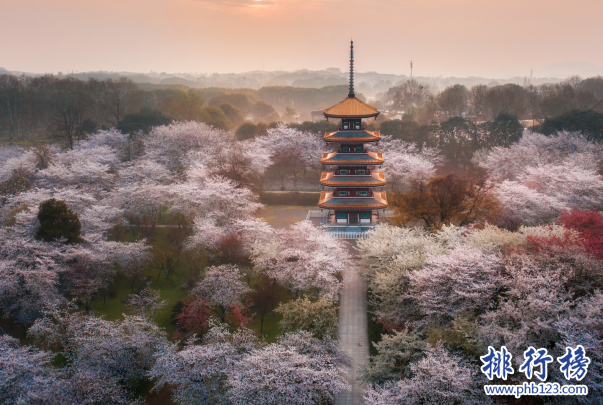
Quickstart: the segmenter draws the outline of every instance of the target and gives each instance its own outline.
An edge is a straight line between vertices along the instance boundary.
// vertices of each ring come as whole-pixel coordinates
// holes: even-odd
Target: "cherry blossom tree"
[[[279,323],[284,333],[293,332],[297,330],[303,330],[308,331],[321,340],[326,335],[336,340],[338,330],[337,313],[337,309],[332,301],[328,298],[322,297],[314,303],[307,298],[302,298],[284,303],[282,303],[276,308],[275,312],[282,315],[282,319]]]
[[[485,254],[479,251],[464,246],[460,246],[443,255],[429,258],[425,267],[409,273],[409,287],[407,296],[416,302],[424,318],[423,322],[433,325],[445,323],[460,314],[465,312],[482,313],[493,306],[495,297],[502,284],[502,261],[498,254]]]
[[[192,249],[200,246],[210,249],[214,249],[218,247],[220,243],[232,235],[236,235],[245,249],[250,249],[253,244],[256,240],[264,240],[270,236],[273,232],[273,228],[268,225],[263,219],[256,218],[244,219],[238,219],[234,221],[225,223],[220,221],[219,215],[210,215],[204,218],[199,217],[195,219],[193,227],[193,234],[187,241],[187,248]]]
[[[409,184],[411,180],[426,181],[435,174],[436,169],[444,160],[436,148],[423,147],[420,151],[416,145],[405,141],[394,139],[386,134],[378,144],[368,146],[370,150],[384,153],[386,158],[382,168],[385,173],[388,184],[392,185],[393,190],[395,190]]]
[[[162,164],[146,158],[141,158],[128,164],[120,166],[119,177],[117,183],[119,187],[126,187],[138,184],[142,184],[146,183],[159,185],[168,183],[172,180],[172,176],[168,169]]]
[[[53,354],[49,352],[39,350],[30,346],[19,346],[18,340],[4,334],[0,339],[0,403],[5,404],[40,404],[44,403],[53,404],[60,403],[54,399],[60,388],[60,382],[56,373],[51,366]]]
[[[159,390],[167,384],[172,387],[173,399],[181,405],[195,405],[201,403],[228,403],[229,375],[240,359],[259,345],[257,338],[252,332],[244,328],[230,332],[228,326],[223,324],[213,324],[203,340],[202,344],[195,344],[195,338],[189,339],[182,350],[178,350],[177,346],[171,344],[157,354],[157,360],[155,365],[148,375],[156,381],[153,390]]]
[[[423,358],[427,344],[420,334],[415,331],[411,331],[405,329],[401,331],[394,331],[390,334],[382,334],[379,342],[373,344],[378,353],[377,355],[371,357],[367,363],[361,365],[360,374],[364,381],[377,384],[381,384],[387,381],[396,380],[403,378],[409,378],[412,374],[410,366],[413,363]]]
[[[194,165],[186,172],[186,182],[171,186],[169,192],[172,197],[170,211],[177,212],[189,217],[194,217],[195,215],[218,211],[225,217],[236,217],[249,214],[262,207],[262,204],[254,203],[255,197],[249,189],[239,187],[235,181],[218,176],[209,176],[206,166]]]
[[[126,389],[133,389],[146,378],[147,373],[155,364],[156,354],[164,350],[167,344],[166,333],[152,323],[141,317],[135,316],[125,316],[123,320],[111,322],[101,318],[74,313],[72,307],[55,307],[45,313],[44,317],[37,320],[27,333],[46,347],[57,345],[62,349],[62,353],[72,361],[71,367],[75,369],[88,370],[99,375],[108,375]]]
[[[387,383],[382,386],[369,387],[365,396],[366,403],[370,405],[413,404],[421,404],[428,403],[432,404],[451,405],[460,403],[467,404],[487,404],[492,402],[483,392],[475,376],[478,372],[458,357],[449,353],[442,345],[427,347],[425,358],[414,363],[410,366],[413,377]]]
[[[294,158],[298,159],[309,169],[317,166],[323,152],[326,151],[324,144],[319,137],[314,134],[287,127],[286,125],[280,124],[275,128],[269,129],[267,135],[259,137],[245,143],[249,148],[250,151],[258,151],[253,153],[254,156],[259,156],[262,152],[267,156],[273,156],[278,153],[292,152]]]
[[[510,351],[518,351],[529,345],[536,347],[546,347],[552,342],[559,341],[559,333],[554,325],[558,318],[568,311],[572,304],[570,294],[564,286],[571,276],[571,269],[567,266],[556,266],[547,270],[531,257],[524,255],[513,255],[505,259],[504,267],[507,274],[506,281],[503,285],[506,291],[499,299],[499,303],[496,309],[481,315],[480,340],[488,345],[496,345],[505,344]]]
[[[75,149],[91,149],[103,147],[109,147],[116,155],[120,161],[128,161],[132,154],[131,148],[132,150],[131,140],[129,136],[114,128],[106,130],[100,130],[93,134],[89,135],[87,139],[78,141],[76,144]]]
[[[600,398],[603,393],[603,332],[603,294],[597,292],[590,297],[579,300],[575,308],[568,318],[558,320],[555,325],[559,331],[561,336],[561,340],[557,342],[557,351],[561,356],[565,351],[566,347],[576,347],[578,344],[583,346],[591,360],[586,377],[581,382],[589,387],[589,397],[577,399],[579,403],[593,403],[591,399]],[[552,377],[561,384],[566,381],[559,373],[554,373]]]
[[[240,280],[242,276],[238,267],[234,265],[223,265],[219,266],[213,266],[207,269],[205,276],[196,286],[191,293],[198,299],[206,301],[209,305],[213,307],[221,322],[225,321],[226,317],[232,309],[234,305],[241,304],[242,297],[251,290]]]
[[[333,402],[336,394],[351,389],[341,374],[347,370],[345,366],[350,364],[349,358],[339,349],[337,342],[327,337],[321,341],[305,330],[281,337],[277,343],[258,349],[254,349],[239,359],[229,374],[228,379],[230,387],[228,395],[233,404],[258,404],[275,405],[284,403],[293,404],[316,404]]]
[[[159,309],[166,305],[166,300],[160,300],[160,291],[146,288],[135,294],[130,294],[127,304],[132,310],[133,314],[142,317],[149,322]]]
[[[530,225],[555,222],[562,211],[575,207],[582,209],[601,209],[603,194],[603,180],[597,170],[597,166],[603,157],[603,146],[590,142],[580,135],[565,132],[552,136],[547,136],[526,132],[519,142],[507,148],[495,147],[489,152],[482,152],[476,159],[477,163],[491,172],[492,180],[500,182],[494,189],[503,206],[502,224],[513,229],[520,223]]]
[[[109,163],[113,163],[118,160],[114,153],[108,148],[100,147],[93,150],[72,151],[57,155],[57,162],[36,173],[36,185],[41,188],[52,189],[71,187],[93,194],[98,194],[110,188],[115,180],[115,175],[111,173],[111,167]]]
[[[38,404],[59,405],[70,404],[93,405],[105,404],[112,405],[137,405],[143,402],[133,399],[110,375],[100,375],[92,370],[68,368],[56,369],[51,364],[54,354],[50,352],[41,351],[31,346],[19,346],[18,341],[5,335],[0,338],[0,404]]]
[[[0,301],[4,314],[14,316],[19,322],[28,323],[38,316],[46,305],[59,302],[63,299],[58,289],[60,275],[69,269],[65,259],[65,253],[72,248],[60,244],[41,242],[20,235],[10,229],[0,229]]]
[[[221,150],[227,148],[230,139],[234,139],[234,135],[199,122],[188,121],[190,122],[174,122],[170,125],[154,127],[144,140],[145,150],[145,156],[151,160],[161,164],[172,170],[180,166],[186,167],[193,163],[204,165]]]
[[[22,171],[32,175],[36,172],[36,159],[33,151],[14,147],[2,147],[0,150],[0,182],[3,182],[7,180],[17,171]]]
[[[107,374],[102,374],[94,370],[79,368],[67,368],[60,370],[62,391],[57,391],[53,392],[53,400],[58,404],[70,404],[93,405],[107,404],[108,405],[141,405],[145,402],[140,398],[135,398],[132,393],[120,386],[116,378]]]
[[[349,255],[345,243],[328,234],[325,230],[315,227],[308,221],[302,221],[282,230],[276,230],[273,236],[264,241],[259,241],[254,244],[251,257],[256,269],[274,278],[284,285],[298,291],[315,288],[323,295],[328,294],[335,300],[342,283],[336,276],[348,267]]]
[[[409,272],[419,269],[424,265],[430,255],[442,255],[459,243],[461,237],[459,228],[452,226],[443,228],[437,234],[431,234],[424,230],[397,227],[382,223],[371,232],[370,238],[358,241],[357,246],[363,260],[363,271],[371,292],[369,299],[375,308],[375,315],[383,322],[387,323],[398,324],[409,316],[415,315],[416,306],[409,307],[401,304],[400,299],[405,293]]]
[[[580,210],[591,209],[601,209],[603,206],[603,178],[596,172],[596,166],[586,168],[581,164],[571,161],[567,161],[560,164],[545,164],[534,167],[527,168],[525,172],[519,176],[519,181],[523,184],[528,185],[539,192],[548,196],[555,196],[565,207],[576,207]]]
[[[574,164],[586,169],[596,167],[603,156],[603,147],[599,144],[589,141],[584,137],[576,133],[563,132],[550,136],[526,131],[518,142],[508,147],[495,147],[488,151],[481,151],[474,159],[479,165],[489,170],[495,180],[499,181],[506,180],[516,180],[529,168],[544,165],[557,165],[566,162]]]

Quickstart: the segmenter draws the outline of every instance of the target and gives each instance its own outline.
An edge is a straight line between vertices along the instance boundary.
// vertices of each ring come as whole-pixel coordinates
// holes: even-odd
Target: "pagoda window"
[[[366,191],[359,191],[359,196],[368,196],[368,192]]]
[[[356,151],[358,152],[362,152],[362,147],[356,147]]]
[[[338,173],[343,174],[348,174],[348,170],[346,169],[342,169],[338,171],[340,172]]]
[[[355,129],[360,129],[360,122],[356,122],[355,125]]]
[[[344,122],[343,125],[343,129],[345,130],[349,129],[349,124],[348,122]]]
[[[342,196],[347,195],[348,195],[348,191],[338,191],[338,195]]]
[[[342,151],[344,152],[348,152],[349,150],[349,148],[347,147],[342,147]]]
[[[366,172],[366,170],[362,169],[357,170],[357,173],[360,174],[365,174]]]
[[[361,213],[360,216],[360,223],[363,224],[370,224],[371,222],[371,214],[369,213]]]
[[[347,224],[347,214],[337,213],[336,216],[336,222],[339,224]]]

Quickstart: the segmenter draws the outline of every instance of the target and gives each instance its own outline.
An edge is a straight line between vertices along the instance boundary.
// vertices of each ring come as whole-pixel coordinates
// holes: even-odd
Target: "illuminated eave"
[[[348,143],[359,143],[376,142],[381,139],[379,131],[366,131],[368,130],[360,131],[353,131],[344,131],[328,132],[324,134],[323,140],[327,142]],[[367,135],[365,136],[359,136],[361,135]]]
[[[325,152],[320,162],[321,164],[328,165],[338,165],[342,166],[349,165],[380,165],[384,163],[382,153],[378,152],[354,153]]]
[[[380,114],[376,108],[371,106],[355,97],[349,97],[348,97],[332,107],[327,108],[324,112],[324,116],[328,118],[365,118],[376,117]]]
[[[323,186],[336,187],[365,187],[363,186],[375,187],[386,186],[386,181],[383,172],[373,172],[369,175],[335,175],[334,172],[322,172],[319,184]]]
[[[373,192],[373,197],[340,197],[334,196],[332,191],[330,192],[322,192],[318,203],[318,207],[326,209],[355,209],[370,210],[385,209],[388,205],[385,191],[379,192]]]

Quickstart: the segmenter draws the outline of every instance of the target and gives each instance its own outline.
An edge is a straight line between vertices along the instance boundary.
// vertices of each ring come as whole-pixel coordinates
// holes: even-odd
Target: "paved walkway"
[[[340,298],[339,321],[339,337],[342,348],[353,359],[353,365],[348,374],[345,376],[352,388],[352,392],[345,392],[337,396],[335,404],[340,405],[354,405],[364,403],[363,398],[364,393],[363,384],[356,380],[357,374],[357,367],[368,360],[369,354],[369,346],[367,320],[367,308],[366,285],[356,266],[345,271],[343,276],[345,283]],[[353,261],[359,264],[359,259]]]

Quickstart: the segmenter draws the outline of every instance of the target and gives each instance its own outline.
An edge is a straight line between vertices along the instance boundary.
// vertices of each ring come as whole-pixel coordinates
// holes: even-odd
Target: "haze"
[[[13,71],[46,72],[99,71],[222,73],[255,70],[347,68],[347,48],[350,37],[355,40],[356,66],[359,71],[407,74],[410,59],[414,59],[416,74],[423,75],[503,77],[513,75],[529,75],[531,67],[538,76],[538,69],[551,64],[582,62],[579,66],[603,66],[603,26],[600,22],[603,6],[601,0],[512,0],[498,1],[476,0],[311,0],[303,1],[281,0],[99,0],[0,0],[0,66]]]

